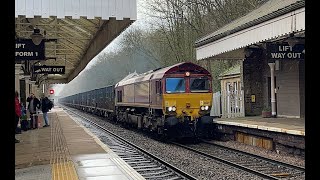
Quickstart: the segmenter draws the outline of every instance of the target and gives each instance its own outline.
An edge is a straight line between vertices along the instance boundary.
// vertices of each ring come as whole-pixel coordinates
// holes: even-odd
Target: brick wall
[[[245,116],[260,115],[263,107],[263,103],[264,99],[263,94],[263,84],[262,73],[261,73],[263,69],[264,59],[261,55],[257,57],[253,58],[248,58],[243,61],[243,80],[244,96]],[[251,102],[251,95],[255,95],[255,102]]]
[[[277,91],[276,95],[277,105],[277,114],[280,116],[290,116],[295,117],[304,116],[304,108],[305,104],[304,100],[305,96],[304,85],[304,61],[299,62],[298,60],[280,60],[280,70],[275,70],[276,85]],[[257,115],[261,115],[262,108],[266,106],[271,106],[270,86],[270,82],[268,84],[268,78],[270,80],[270,68],[267,61],[267,59],[262,53],[250,58],[246,58],[243,62],[243,72],[242,76],[243,82],[245,106],[245,116]],[[251,102],[251,95],[255,95],[256,102]]]

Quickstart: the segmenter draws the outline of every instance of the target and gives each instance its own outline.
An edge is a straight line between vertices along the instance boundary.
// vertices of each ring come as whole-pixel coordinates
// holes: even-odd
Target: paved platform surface
[[[249,117],[227,118],[220,118],[214,119],[214,123],[219,124],[238,126],[250,128],[254,128],[264,130],[284,133],[302,136],[305,136],[305,119],[303,118],[281,118],[283,117],[275,118],[263,118],[260,116],[251,116],[253,117]]]
[[[51,165],[49,164],[47,165],[43,165],[33,166],[25,168],[20,169],[16,169],[15,174],[15,180],[40,180],[45,179],[50,180],[52,176],[51,169]]]
[[[83,180],[98,180],[102,179],[109,180],[116,180],[145,179],[131,167],[83,126],[75,121],[61,108],[56,107],[48,114],[50,122],[50,127],[42,127],[32,130],[22,131],[22,134],[17,134],[16,137],[21,142],[15,144],[15,175],[16,179],[26,180],[31,179],[42,180],[60,180],[65,179],[74,180],[78,179]],[[39,119],[42,121],[41,114]]]

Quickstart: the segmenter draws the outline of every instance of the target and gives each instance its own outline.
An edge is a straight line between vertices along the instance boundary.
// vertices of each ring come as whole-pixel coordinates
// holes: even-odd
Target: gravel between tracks
[[[122,137],[155,155],[169,163],[175,166],[198,179],[221,179],[225,180],[238,179],[244,180],[251,179],[249,180],[263,179],[256,176],[240,170],[234,168],[224,164],[202,156],[181,148],[174,145],[164,143],[151,138],[150,136],[145,134],[123,128],[118,125],[113,124],[96,117],[93,117],[87,114],[82,114],[87,117],[105,127],[109,130],[118,135]],[[252,147],[244,145],[234,142],[218,142],[219,144],[257,154],[270,158],[272,158],[286,162],[295,164],[299,163],[302,165],[304,164],[304,160],[291,157],[284,156]],[[88,128],[104,142],[103,139],[104,133],[100,131],[94,130],[90,125],[84,125]]]
[[[280,161],[282,162],[291,164],[303,167],[305,167],[305,160],[303,157],[299,156],[295,156],[291,154],[282,154],[280,151],[279,155],[277,152],[273,151],[271,151],[261,148],[247,145],[234,141],[220,142],[222,141],[211,141],[211,142],[235,149],[258,155],[264,157]]]

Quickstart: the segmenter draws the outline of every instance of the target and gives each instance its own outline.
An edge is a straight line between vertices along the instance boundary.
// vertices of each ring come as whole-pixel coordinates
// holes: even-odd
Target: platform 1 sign
[[[65,74],[65,66],[49,66],[43,65],[45,66],[35,66],[33,67],[35,75],[36,74]]]
[[[15,59],[16,61],[27,60],[45,60],[45,44],[43,40],[39,45],[35,45],[32,41],[31,39],[16,39],[15,52]]]

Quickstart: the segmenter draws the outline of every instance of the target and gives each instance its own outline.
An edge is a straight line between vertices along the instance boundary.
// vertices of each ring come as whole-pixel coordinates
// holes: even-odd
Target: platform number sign
[[[35,45],[32,41],[31,39],[16,39],[15,52],[15,59],[16,61],[29,60],[45,60],[45,44],[43,40],[39,45]]]
[[[54,90],[52,88],[50,91],[50,94],[54,94]]]

